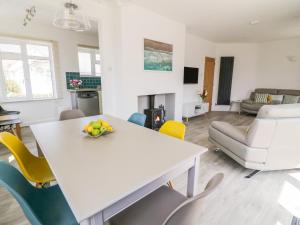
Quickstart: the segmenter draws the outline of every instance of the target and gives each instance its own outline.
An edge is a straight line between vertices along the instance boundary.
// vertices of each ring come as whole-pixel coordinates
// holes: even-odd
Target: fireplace
[[[144,114],[146,115],[146,121],[145,126],[149,128],[154,130],[158,130],[162,125],[165,121],[165,109],[163,105],[160,105],[159,108],[155,108],[155,95],[150,95],[148,96],[149,108],[144,110]]]

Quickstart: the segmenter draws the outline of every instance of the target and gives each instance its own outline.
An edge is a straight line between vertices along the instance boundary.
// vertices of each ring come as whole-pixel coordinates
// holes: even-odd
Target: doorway
[[[212,104],[213,90],[214,75],[215,65],[215,58],[205,57],[205,62],[204,75],[204,79],[203,90],[207,90],[207,97],[205,98],[205,102],[209,103],[209,111],[211,111]]]

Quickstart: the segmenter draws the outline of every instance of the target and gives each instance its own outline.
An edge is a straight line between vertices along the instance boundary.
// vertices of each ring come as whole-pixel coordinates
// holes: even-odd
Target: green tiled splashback
[[[73,89],[73,87],[71,87],[69,81],[75,79],[82,80],[82,86],[81,84],[80,88],[96,88],[101,85],[101,78],[99,77],[90,77],[80,76],[80,73],[76,72],[66,72],[66,81],[67,89]]]

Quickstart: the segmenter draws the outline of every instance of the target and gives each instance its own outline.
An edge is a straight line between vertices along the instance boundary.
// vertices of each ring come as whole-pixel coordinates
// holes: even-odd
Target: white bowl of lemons
[[[98,120],[89,122],[89,124],[85,125],[83,132],[87,134],[88,134],[88,136],[96,138],[109,133],[113,132],[113,128],[112,127],[108,122],[103,120],[104,119],[100,119]]]

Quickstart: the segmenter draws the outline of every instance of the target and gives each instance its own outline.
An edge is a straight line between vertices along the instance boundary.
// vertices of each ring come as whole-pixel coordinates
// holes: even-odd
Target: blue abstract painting
[[[172,71],[172,63],[173,49],[173,45],[147,39],[144,39],[144,70],[166,71]]]

